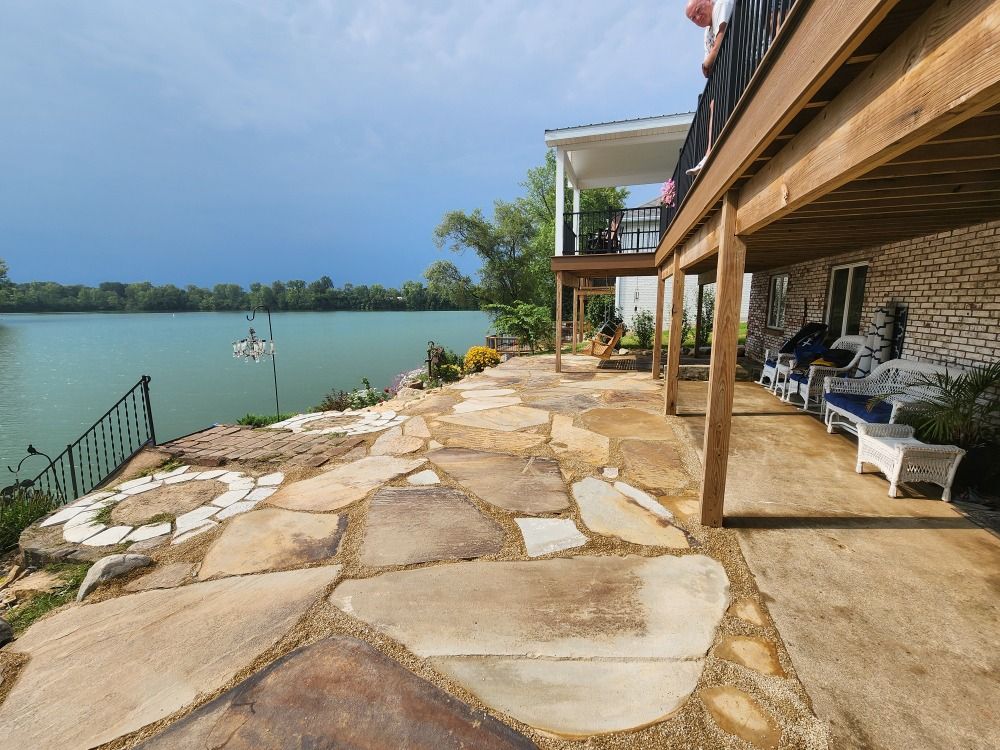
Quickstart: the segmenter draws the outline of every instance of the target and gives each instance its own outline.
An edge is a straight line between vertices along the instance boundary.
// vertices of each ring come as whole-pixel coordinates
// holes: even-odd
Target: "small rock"
[[[275,472],[261,477],[257,479],[257,485],[261,487],[271,487],[279,485],[284,481],[284,474],[281,472]]]
[[[605,467],[602,473],[605,478],[610,479],[617,479],[619,475],[619,469],[616,467]]]
[[[14,640],[14,635],[12,626],[4,619],[0,618],[0,647]]]
[[[760,607],[754,600],[748,599],[742,599],[733,603],[730,609],[729,614],[759,626],[766,626],[767,622],[766,618]]]
[[[76,597],[77,602],[81,601],[95,588],[101,583],[129,572],[135,569],[152,565],[152,559],[146,555],[130,554],[117,554],[107,556],[99,560],[89,569]]]
[[[763,639],[755,637],[729,635],[724,637],[715,650],[715,656],[741,665],[766,675],[785,677],[785,673],[778,658],[777,650],[773,643]]]
[[[409,484],[417,486],[423,486],[439,484],[440,480],[437,474],[432,470],[428,469],[409,476],[407,480]]]

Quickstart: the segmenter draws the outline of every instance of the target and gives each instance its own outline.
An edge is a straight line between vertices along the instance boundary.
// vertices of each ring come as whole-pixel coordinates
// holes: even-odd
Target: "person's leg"
[[[703,167],[707,158],[711,151],[713,138],[714,108],[714,99],[709,101],[709,119],[707,137],[708,135],[708,144],[706,152],[702,159],[693,167],[685,172],[690,175],[697,175]]]

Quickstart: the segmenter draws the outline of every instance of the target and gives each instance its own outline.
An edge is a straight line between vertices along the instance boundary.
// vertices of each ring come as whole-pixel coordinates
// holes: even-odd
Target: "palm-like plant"
[[[937,444],[953,444],[968,450],[997,444],[1000,433],[1000,361],[991,364],[973,367],[957,375],[946,373],[923,376],[919,382],[907,390],[916,396],[916,400],[908,401],[899,414],[899,420],[914,427],[920,440]]]

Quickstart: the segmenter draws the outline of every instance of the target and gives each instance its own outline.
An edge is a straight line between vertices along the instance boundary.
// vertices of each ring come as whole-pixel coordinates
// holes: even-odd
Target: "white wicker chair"
[[[858,335],[843,336],[832,343],[830,349],[853,351],[855,355],[849,363],[843,367],[823,366],[810,366],[807,373],[790,372],[783,381],[782,401],[789,402],[792,396],[797,396],[803,400],[803,411],[812,411],[811,405],[814,401],[817,408],[821,411],[823,400],[825,377],[852,377],[862,356],[867,337]]]
[[[906,394],[906,389],[919,381],[923,376],[946,372],[946,368],[939,365],[902,359],[893,359],[880,364],[871,374],[864,378],[825,377],[823,415],[828,432],[832,433],[838,427],[857,435],[857,425],[864,423],[894,423],[899,408],[915,396]],[[867,405],[873,397],[882,397],[882,401],[869,410]]]
[[[777,393],[777,389],[781,386],[790,369],[795,357],[794,353],[771,353],[771,350],[765,350],[765,358],[760,378],[757,382],[765,387],[772,393]]]
[[[915,438],[913,427],[900,424],[871,424],[862,422],[857,424],[858,448],[856,471],[862,474],[864,463],[875,465],[890,481],[888,496],[897,498],[898,484],[908,482],[929,482],[943,487],[942,500],[951,502],[951,486],[965,451],[955,446],[925,444]]]

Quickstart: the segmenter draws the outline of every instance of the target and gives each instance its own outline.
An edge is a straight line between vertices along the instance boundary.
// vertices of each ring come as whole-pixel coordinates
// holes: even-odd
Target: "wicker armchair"
[[[913,427],[900,424],[871,424],[862,422],[857,424],[858,442],[856,473],[863,473],[864,463],[875,465],[890,481],[888,496],[896,498],[898,490],[898,484],[906,482],[929,482],[943,487],[942,500],[951,502],[951,486],[965,451],[956,446],[925,444],[915,438]]]
[[[860,361],[866,342],[866,336],[852,335],[839,338],[831,345],[829,349],[853,351],[855,355],[847,365],[840,367],[815,365],[810,367],[806,373],[790,371],[782,384],[783,393],[782,400],[789,403],[792,396],[799,396],[803,402],[802,411],[814,411],[811,407],[814,403],[817,410],[822,408],[825,381],[826,377],[852,377]]]
[[[871,374],[864,378],[825,377],[824,382],[823,418],[830,434],[838,427],[857,435],[857,426],[863,423],[894,423],[899,408],[915,398],[913,394],[907,394],[907,388],[913,385],[926,375],[945,372],[946,368],[938,365],[902,359],[893,359],[880,364]],[[882,400],[868,408],[872,400],[877,397]]]

